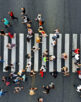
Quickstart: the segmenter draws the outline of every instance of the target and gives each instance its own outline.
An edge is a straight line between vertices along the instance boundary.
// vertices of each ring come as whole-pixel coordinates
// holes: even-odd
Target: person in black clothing
[[[55,78],[56,78],[58,73],[55,69],[54,72],[51,73],[51,75]]]
[[[42,88],[45,90],[42,92],[48,94],[50,90],[50,87],[48,86],[45,87],[44,84]]]
[[[25,13],[25,8],[21,8],[21,15],[24,15]]]
[[[5,36],[5,34],[4,30],[0,30],[0,35]]]
[[[41,96],[39,99],[38,97],[38,102],[43,102],[43,98]]]
[[[10,67],[9,65],[5,67],[5,69],[8,73],[9,70],[11,70],[11,65]]]
[[[8,13],[12,20],[16,19],[18,22],[18,18],[13,15],[15,14],[11,11],[8,12]]]
[[[11,70],[11,68],[14,68],[13,64],[9,64],[11,65],[7,65],[5,68],[5,69],[7,72]]]

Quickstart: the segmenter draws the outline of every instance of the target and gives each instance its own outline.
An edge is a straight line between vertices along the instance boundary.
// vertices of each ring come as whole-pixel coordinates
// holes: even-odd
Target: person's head
[[[49,88],[48,84],[46,87],[47,88]]]
[[[41,26],[40,25],[39,30],[43,30],[43,27]]]
[[[67,55],[64,55],[64,58],[67,59]]]
[[[3,20],[2,18],[1,22],[5,22],[4,18]]]
[[[7,13],[10,14],[10,11]]]
[[[41,18],[41,14],[38,14],[38,18]]]
[[[21,8],[21,10],[25,10],[25,8]]]
[[[24,87],[21,87],[21,89],[24,89]]]
[[[29,23],[27,23],[27,27],[30,28],[31,26],[31,24]]]
[[[57,33],[58,32],[60,32],[60,30],[58,29],[53,30]]]
[[[19,89],[16,89],[15,92],[18,93],[19,91]]]
[[[38,102],[43,102],[43,98],[38,98]]]
[[[7,43],[6,47],[10,47],[9,43],[8,45]]]

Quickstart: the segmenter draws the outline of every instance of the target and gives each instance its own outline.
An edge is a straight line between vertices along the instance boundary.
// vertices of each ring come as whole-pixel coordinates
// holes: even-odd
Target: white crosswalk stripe
[[[52,41],[52,38],[53,34],[50,34],[49,37],[49,55],[53,55],[54,50],[53,52],[53,46],[51,45]],[[49,72],[53,72],[54,70],[53,61],[49,61]]]
[[[37,72],[39,68],[39,50],[38,50],[34,52],[34,71],[36,71]],[[36,37],[40,35],[39,34],[35,34],[35,40],[34,38],[35,44],[34,45],[38,48],[39,48],[39,44],[37,43],[36,42]]]
[[[6,36],[4,36],[4,52],[3,59],[5,62],[3,64],[3,72],[7,72],[5,70],[5,66],[9,65],[8,64],[8,48],[6,46],[8,43],[8,37]]]
[[[65,65],[68,69],[69,72],[69,42],[70,42],[69,39],[69,34],[66,34],[65,37],[65,53],[67,54],[68,58],[68,59],[65,60]]]
[[[29,42],[27,42],[27,54],[30,54],[31,56],[31,41]],[[31,70],[31,68],[29,66],[27,69],[27,72],[30,72]],[[29,61],[30,62],[31,62],[31,58],[29,59],[27,59],[27,65]]]
[[[10,72],[15,72],[16,66],[16,47],[14,47],[11,51],[11,65],[12,63],[14,68],[10,70],[12,71]],[[14,38],[12,40],[12,44],[16,44],[16,35],[14,35]]]
[[[59,39],[57,41],[57,71],[60,72],[61,72],[61,51],[62,47],[61,49],[62,45],[62,34],[59,34]]]
[[[43,54],[45,50],[46,52],[46,45],[47,39],[46,41],[47,38],[46,37],[42,37],[42,65],[45,65],[46,67],[46,62],[44,62],[43,58]]]
[[[73,39],[72,46],[72,50],[75,50],[77,47],[77,34],[73,34]],[[76,70],[76,65],[74,64],[75,60],[76,59],[72,58],[72,72],[75,72]],[[73,55],[74,55],[73,51],[72,54]]]
[[[61,72],[61,60],[62,48],[64,45],[64,52],[68,55],[68,59],[66,60],[65,61],[65,66],[68,67],[69,70],[67,71],[70,71],[70,67],[69,66],[70,60],[69,56],[71,56],[75,54],[72,51],[72,55],[70,53],[70,41],[72,45],[72,49],[76,49],[77,47],[77,43],[78,37],[77,39],[77,34],[73,34],[72,37],[71,41],[72,40],[71,42],[70,40],[70,36],[69,34],[65,34],[65,41],[63,45],[62,42],[62,36],[63,38],[62,34],[59,34],[59,38],[57,40],[57,49],[54,49],[55,48],[51,45],[52,39],[53,34],[49,34],[49,45],[48,45],[47,45],[47,41],[48,37],[42,37],[42,43],[40,44],[42,48],[41,50],[40,48],[40,50],[42,53],[42,55],[39,55],[39,50],[36,51],[34,53],[34,66],[32,66],[34,70],[34,71],[38,72],[40,68],[39,67],[41,59],[40,61],[39,57],[40,58],[39,56],[42,56],[42,60],[42,65],[45,65],[46,66],[46,62],[44,62],[43,59],[43,52],[48,48],[46,47],[49,46],[49,51],[49,55],[54,55],[54,51],[56,50],[57,52],[57,59],[56,57],[57,63],[57,71],[60,72]],[[11,69],[11,72],[15,72],[16,70],[16,59],[17,61],[16,56],[18,54],[19,56],[19,71],[23,70],[25,66],[24,65],[24,49],[25,51],[24,44],[24,35],[25,34],[21,33],[19,35],[19,53],[17,53],[16,54],[17,48],[17,47],[12,48],[11,51],[11,63],[14,64],[14,69]],[[6,46],[8,43],[8,36],[4,36],[4,44],[3,55],[3,59],[5,62],[3,64],[3,72],[7,72],[5,70],[5,66],[8,65],[8,48]],[[27,42],[27,54],[30,54],[31,56],[31,49],[33,46],[34,45],[39,48],[39,43],[36,43],[36,37],[40,35],[37,33],[35,33],[34,36],[34,43],[32,46],[31,43],[32,39],[30,42]],[[47,68],[49,69],[49,72],[53,72],[54,70],[54,61],[47,61],[48,64],[49,62],[48,66],[49,65]],[[75,61],[73,57],[72,59],[72,72],[75,72],[76,71],[76,67],[74,63]],[[14,44],[18,43],[16,41],[16,34],[15,36],[12,40],[11,38],[11,43]],[[31,58],[29,59],[27,59],[26,62],[27,62],[26,65],[30,60],[31,62]],[[27,72],[30,72],[31,70],[31,68],[27,69]],[[80,36],[81,38],[81,35]]]
[[[21,72],[23,70],[24,66],[24,34],[21,33],[19,36],[19,72]]]

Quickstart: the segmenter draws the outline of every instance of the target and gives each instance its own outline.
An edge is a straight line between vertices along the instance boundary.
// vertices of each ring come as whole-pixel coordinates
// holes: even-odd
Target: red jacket
[[[74,50],[74,53],[79,54],[80,53],[80,49],[78,48]]]
[[[10,14],[11,18],[13,16],[13,12],[11,10]]]
[[[81,71],[79,71],[81,70],[77,71],[78,75],[81,75]]]
[[[41,69],[40,74],[42,78],[44,75],[44,73]]]
[[[8,34],[11,39],[14,37],[9,31]]]

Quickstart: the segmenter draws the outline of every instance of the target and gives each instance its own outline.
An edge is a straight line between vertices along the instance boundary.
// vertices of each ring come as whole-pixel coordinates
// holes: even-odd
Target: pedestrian
[[[0,35],[5,36],[7,34],[3,31],[5,30],[0,30]]]
[[[9,49],[11,49],[17,45],[15,44],[11,44],[9,43],[5,46]]]
[[[45,31],[44,31],[42,26],[40,26],[38,30],[39,34],[40,32],[43,37],[47,37],[48,36]]]
[[[80,59],[80,55],[78,54],[76,54],[71,57],[73,58],[74,57],[76,61],[75,64],[79,63]]]
[[[52,46],[55,46],[57,42],[56,40],[53,40],[51,43]]]
[[[30,75],[32,77],[36,75],[37,74],[33,71],[35,70],[31,70]]]
[[[37,90],[37,88],[30,88],[29,93],[29,95],[32,95],[30,96],[35,95],[35,90]]]
[[[10,37],[11,39],[15,37],[14,36],[17,34],[15,32],[14,34],[10,32],[9,31],[6,35]]]
[[[35,46],[32,47],[34,48],[30,49],[34,52],[35,52],[40,49],[41,48],[39,48]]]
[[[59,38],[59,36],[60,30],[58,28],[54,30],[56,35],[57,35],[57,38]]]
[[[40,69],[40,74],[42,79],[44,75],[43,69]]]
[[[23,18],[23,22],[21,23],[26,24],[30,22],[30,21],[29,17],[26,15],[25,15],[21,18]]]
[[[36,43],[40,43],[40,37],[38,35],[36,38]]]
[[[27,42],[31,42],[30,41],[32,37],[32,35],[27,34],[27,37],[26,38]]]
[[[28,28],[28,34],[32,36],[33,34],[33,30],[30,28]]]
[[[31,68],[32,63],[30,62],[32,61],[29,61],[26,66],[25,68],[26,70]]]
[[[25,82],[26,80],[26,75],[24,75],[26,74],[22,75],[22,81]]]
[[[66,60],[68,56],[67,55],[65,52],[61,54],[61,58],[65,60]]]
[[[7,94],[7,91],[3,91],[3,89],[0,89],[0,96],[3,96],[6,92]]]
[[[46,49],[43,53],[43,57],[47,57],[46,56],[48,57],[48,50]]]
[[[43,70],[44,73],[46,70],[46,66],[44,65],[42,65],[40,69]]]
[[[57,58],[53,55],[50,55],[49,57],[49,61],[53,61]]]
[[[48,57],[46,56],[44,56],[43,59],[44,62],[47,62],[48,61]]]
[[[30,59],[31,57],[31,53],[30,55],[29,53],[25,55],[25,58]]]
[[[6,77],[4,76],[3,75],[2,80],[5,84],[6,80]]]
[[[43,98],[41,96],[39,99],[38,97],[38,102],[43,102]]]
[[[42,15],[40,14],[38,14],[36,19],[34,20],[38,21],[40,27],[41,26],[42,26],[44,22],[43,18],[42,20]]]
[[[15,87],[14,89],[14,93],[18,93],[25,88],[23,86],[21,87],[17,86],[19,87]]]
[[[49,94],[50,88],[47,84],[46,88],[43,84],[42,88],[44,89],[43,93],[48,94]]]
[[[11,66],[9,65],[8,64],[5,68],[5,69],[7,72],[11,70]]]
[[[16,19],[18,22],[18,18],[13,15],[15,14],[11,11],[8,12],[8,13],[12,20]]]
[[[6,29],[7,28],[11,26],[11,25],[9,21],[5,18],[3,18],[2,21],[4,24]]]
[[[76,90],[77,92],[81,92],[81,85],[78,85]]]
[[[21,8],[21,15],[25,15],[25,8]]]
[[[61,68],[61,69],[64,74],[64,76],[69,76],[68,68],[65,66]]]
[[[75,54],[79,54],[80,53],[80,49],[78,48],[74,50],[72,50]]]
[[[56,29],[55,31],[54,29],[55,33],[53,35],[52,39],[55,40],[57,40],[59,37],[59,29]]]
[[[52,81],[49,85],[50,89],[54,89],[55,87],[54,83]]]
[[[0,55],[0,63],[4,63],[5,62],[1,57]]]
[[[77,68],[77,71],[76,71],[78,75],[78,77],[81,81],[81,72],[80,68]]]
[[[57,70],[55,70],[50,74],[55,78],[56,78],[58,73]]]

